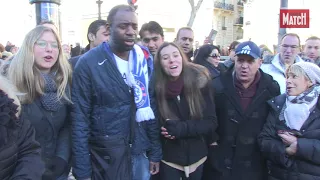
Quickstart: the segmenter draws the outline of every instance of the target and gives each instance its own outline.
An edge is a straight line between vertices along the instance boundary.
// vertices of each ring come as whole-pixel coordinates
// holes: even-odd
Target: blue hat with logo
[[[246,41],[241,43],[237,46],[237,47],[235,51],[235,54],[238,55],[249,55],[255,59],[260,58],[261,53],[260,49],[254,42],[250,41]]]

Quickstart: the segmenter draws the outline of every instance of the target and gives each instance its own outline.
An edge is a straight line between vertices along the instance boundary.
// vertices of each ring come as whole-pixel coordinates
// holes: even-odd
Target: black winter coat
[[[44,171],[44,165],[41,159],[40,153],[41,149],[39,143],[35,141],[35,131],[28,120],[22,118],[18,119],[14,118],[15,110],[16,108],[12,106],[13,104],[6,95],[5,97],[2,91],[0,89],[0,180],[20,180],[24,179],[33,180],[40,180]]]
[[[62,173],[66,174],[68,170],[68,164],[70,160],[71,152],[71,145],[70,122],[68,117],[68,113],[69,109],[67,104],[63,105],[58,111],[54,112],[48,111],[43,108],[38,98],[31,104],[24,104],[22,108],[22,112],[21,116],[29,120],[35,129],[35,136],[36,140],[40,143],[41,147],[41,153],[42,159],[45,163],[46,167],[46,171],[44,176],[51,178],[58,177],[62,175]]]
[[[178,97],[168,99],[168,105],[171,111],[180,119],[178,123],[185,123],[188,130],[183,137],[171,140],[162,136],[163,148],[163,160],[184,166],[190,165],[198,161],[203,157],[207,156],[208,152],[208,146],[210,142],[206,141],[208,135],[211,142],[216,142],[217,137],[214,132],[217,127],[217,123],[215,111],[215,107],[213,99],[213,92],[211,87],[207,86],[202,89],[202,94],[205,100],[205,107],[203,111],[203,119],[191,120],[189,108],[186,98],[183,93]]]
[[[260,133],[265,122],[269,112],[269,108],[266,101],[280,94],[279,85],[273,79],[271,76],[264,73],[260,70],[261,76],[256,92],[251,103],[244,112],[240,104],[240,98],[235,89],[233,82],[233,76],[232,71],[227,71],[213,81],[213,85],[215,88],[215,95],[216,111],[218,122],[218,127],[217,132],[219,136],[218,145],[210,147],[210,154],[208,163],[206,165],[204,179],[209,180],[261,180],[265,179],[267,172],[265,165],[265,162],[260,152],[257,141],[257,137]]]
[[[320,180],[320,103],[319,99],[316,107],[311,113],[301,128],[300,132],[302,135],[298,137],[297,152],[295,156],[288,156],[285,152],[285,146],[280,138],[277,134],[278,130],[291,130],[285,124],[284,122],[279,120],[279,114],[286,100],[286,95],[284,94],[273,99],[268,102],[272,110],[269,114],[265,125],[262,132],[259,136],[259,142],[262,152],[268,160],[269,175],[269,180]]]

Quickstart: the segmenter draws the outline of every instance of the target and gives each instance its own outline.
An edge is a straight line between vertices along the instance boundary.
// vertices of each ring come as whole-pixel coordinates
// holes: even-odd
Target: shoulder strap
[[[136,120],[135,122],[136,110],[136,105],[134,99],[134,90],[135,89],[131,88],[131,98],[130,103],[131,101],[130,105],[131,103],[130,113],[131,117],[130,118],[130,129],[129,144],[131,148],[134,140],[135,130],[135,124]]]

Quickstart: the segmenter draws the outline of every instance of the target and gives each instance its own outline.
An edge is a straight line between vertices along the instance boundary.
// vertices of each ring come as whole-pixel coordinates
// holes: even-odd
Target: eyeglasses
[[[216,58],[220,58],[220,55],[218,54],[211,54],[213,55],[209,55],[209,57]]]
[[[50,44],[51,48],[55,49],[59,49],[59,46],[57,42],[51,42],[51,43],[46,41],[40,40],[35,43],[38,47],[39,47],[43,49],[44,49],[49,46],[47,45]]]
[[[289,47],[293,50],[297,49],[299,46],[293,45],[282,44],[281,46],[285,49],[288,49]]]

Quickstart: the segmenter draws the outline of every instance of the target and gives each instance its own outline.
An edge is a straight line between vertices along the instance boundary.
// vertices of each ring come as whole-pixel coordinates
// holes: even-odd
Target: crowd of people
[[[152,21],[144,24],[138,30],[138,19],[134,7],[126,5],[119,5],[112,8],[106,20],[97,20],[91,23],[87,31],[88,44],[83,52],[71,57],[70,45],[63,45],[56,27],[51,23],[41,23],[29,32],[18,49],[8,41],[6,47],[0,46],[2,58],[0,84],[0,179],[67,180],[71,171],[74,178],[81,180],[251,180],[313,180],[320,179],[320,103],[319,99],[320,87],[320,38],[313,36],[307,39],[302,52],[300,39],[297,34],[289,33],[282,37],[278,53],[274,54],[264,45],[259,46],[252,41],[239,42],[235,41],[230,44],[227,54],[231,58],[222,62],[220,58],[222,53],[219,47],[208,43],[194,49],[194,34],[191,27],[180,27],[174,42],[166,42],[163,30],[159,23]]]

